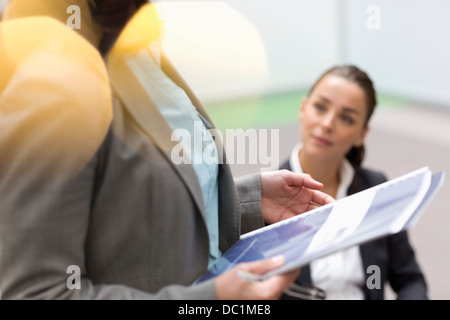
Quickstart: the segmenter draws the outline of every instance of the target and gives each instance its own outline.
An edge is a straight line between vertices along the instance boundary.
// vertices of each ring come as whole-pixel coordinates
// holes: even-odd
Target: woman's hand
[[[260,275],[279,267],[284,264],[284,259],[281,255],[276,257],[247,263],[240,263],[228,271],[220,275],[215,279],[216,293],[218,299],[223,300],[268,300],[279,299],[284,291],[293,283],[300,273],[300,269],[296,269],[282,274],[272,276],[262,281],[248,281],[239,276],[239,271]]]
[[[264,221],[269,224],[280,221],[316,208],[334,201],[332,197],[320,191],[323,187],[323,184],[315,180],[308,174],[297,173],[286,170],[265,172],[261,173],[261,204]]]

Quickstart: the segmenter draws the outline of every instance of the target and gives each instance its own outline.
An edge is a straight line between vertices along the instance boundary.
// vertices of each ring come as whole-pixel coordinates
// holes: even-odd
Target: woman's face
[[[303,144],[302,151],[306,153],[317,160],[342,160],[350,149],[354,146],[360,146],[363,144],[368,128],[365,124],[367,113],[366,99],[363,90],[356,84],[338,76],[332,75],[327,75],[319,82],[311,93],[309,97],[303,100],[299,115],[301,126],[301,139]]]

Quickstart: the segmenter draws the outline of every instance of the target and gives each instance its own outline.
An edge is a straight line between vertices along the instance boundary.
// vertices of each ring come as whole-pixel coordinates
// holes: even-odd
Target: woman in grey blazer
[[[248,283],[236,276],[237,268],[259,274],[281,265],[284,259],[276,258],[240,265],[213,280],[197,285],[192,285],[216,258],[233,244],[241,234],[305,211],[334,200],[318,190],[323,186],[307,175],[281,171],[259,174],[233,179],[225,160],[202,167],[191,164],[193,153],[180,164],[173,163],[174,150],[179,150],[180,140],[172,138],[178,122],[188,131],[194,119],[207,134],[214,128],[211,120],[189,88],[160,50],[159,20],[153,7],[145,1],[95,1],[95,6],[87,7],[88,2],[80,1],[83,27],[75,33],[60,22],[66,22],[65,1],[61,0],[61,8],[45,4],[57,2],[40,1],[35,13],[20,6],[20,1],[12,2],[2,24],[0,58],[6,67],[0,82],[3,127],[0,139],[0,253],[0,285],[3,299],[203,299],[278,298],[296,277],[299,269],[258,283]],[[217,154],[224,149],[218,138],[212,145]],[[148,28],[138,27],[143,22]],[[131,16],[136,18],[127,24]],[[21,39],[22,47],[15,39]]]

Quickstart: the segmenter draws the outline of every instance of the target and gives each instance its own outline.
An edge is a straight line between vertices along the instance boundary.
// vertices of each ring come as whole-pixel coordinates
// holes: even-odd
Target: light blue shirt
[[[173,130],[184,129],[190,133],[191,139],[180,139],[183,147],[183,151],[187,154],[197,176],[202,192],[205,208],[207,225],[209,234],[210,248],[209,268],[221,255],[219,248],[218,211],[218,152],[212,136],[208,130],[211,126],[206,119],[200,115],[184,90],[172,81],[162,70],[160,66],[160,53],[157,46],[142,50],[133,60],[127,61],[130,67],[138,77],[142,84]]]

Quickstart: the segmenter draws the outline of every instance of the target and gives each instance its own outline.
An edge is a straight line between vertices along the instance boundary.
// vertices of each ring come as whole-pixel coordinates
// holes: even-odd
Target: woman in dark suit
[[[376,105],[376,94],[371,80],[365,72],[352,65],[332,67],[320,77],[302,102],[299,117],[301,124],[301,143],[295,146],[289,158],[280,168],[309,174],[314,178],[324,183],[324,192],[338,199],[387,181],[383,173],[361,167],[364,156],[364,140],[369,130],[368,124]],[[316,286],[326,291],[327,299],[385,299],[384,284],[389,283],[399,299],[427,299],[427,285],[423,274],[416,260],[414,250],[409,242],[407,231],[382,238],[323,257],[302,268],[302,272],[297,281],[303,284]]]

